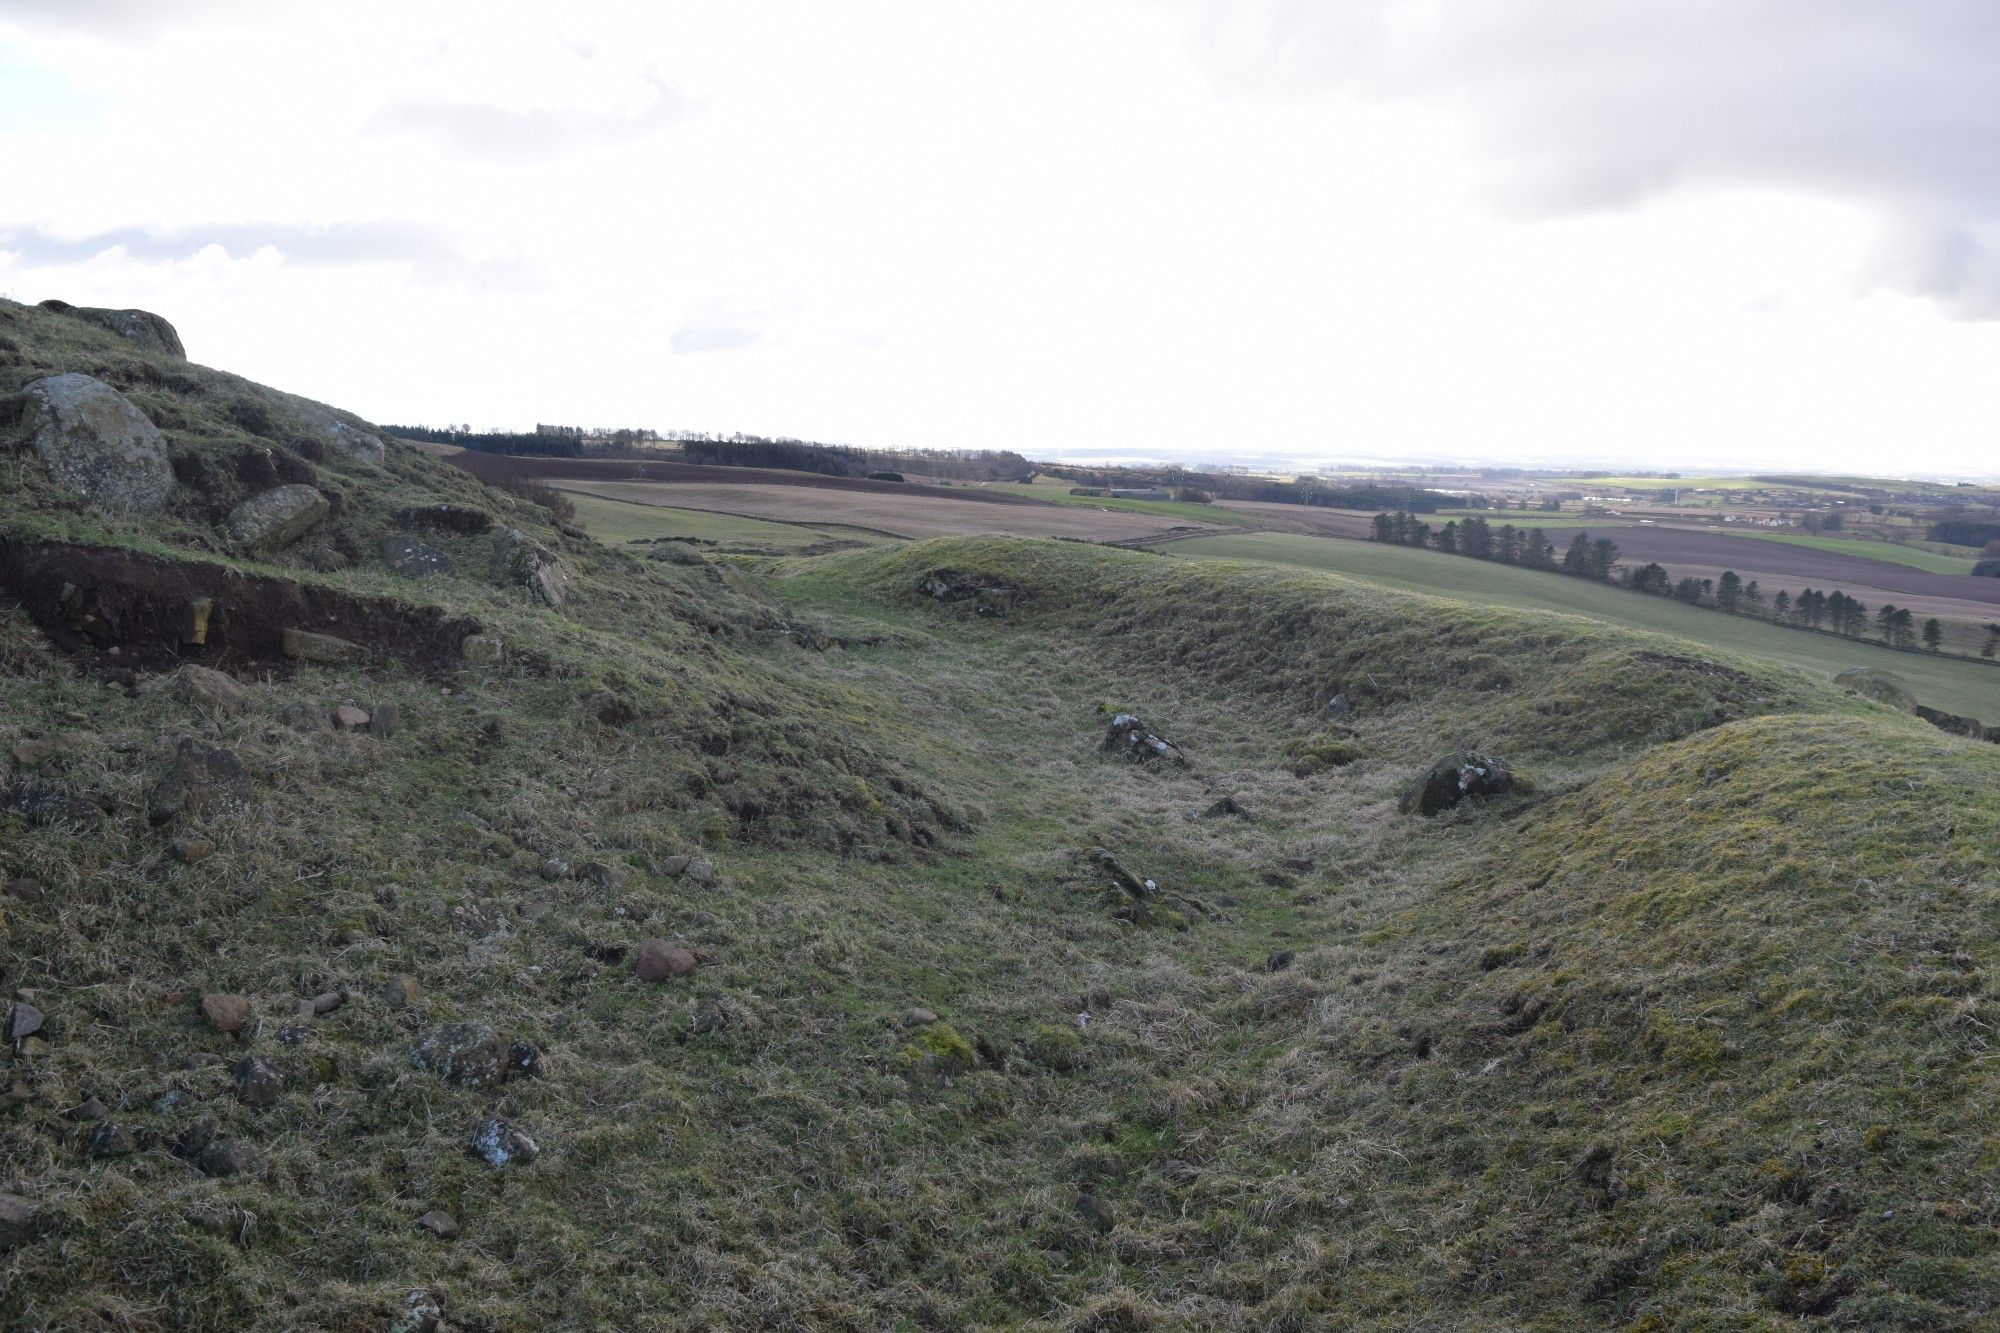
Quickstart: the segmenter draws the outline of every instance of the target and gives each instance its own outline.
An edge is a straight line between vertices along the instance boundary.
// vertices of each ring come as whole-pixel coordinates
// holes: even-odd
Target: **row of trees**
[[[585,451],[580,439],[566,435],[522,432],[474,431],[468,426],[429,427],[418,425],[385,425],[381,429],[391,435],[408,440],[454,445],[481,452],[500,454],[575,458],[583,455]]]
[[[1913,650],[1919,639],[1930,652],[1940,652],[1944,628],[1937,618],[1926,619],[1919,630],[1912,611],[1886,603],[1871,616],[1865,604],[1842,591],[1823,592],[1807,587],[1796,598],[1782,589],[1767,604],[1757,580],[1744,581],[1734,570],[1725,570],[1717,580],[1687,576],[1676,579],[1656,561],[1636,566],[1618,565],[1619,548],[1612,541],[1577,531],[1559,559],[1540,528],[1521,530],[1508,523],[1496,529],[1483,518],[1469,517],[1435,527],[1405,512],[1380,512],[1372,519],[1370,539],[1562,573],[1735,614],[1751,614],[1789,625],[1862,639],[1872,626],[1884,645]],[[1991,658],[2000,650],[2000,625],[1991,625],[1981,655]]]

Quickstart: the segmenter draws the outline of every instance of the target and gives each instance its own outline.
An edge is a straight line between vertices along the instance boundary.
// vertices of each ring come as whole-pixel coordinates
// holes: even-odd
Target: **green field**
[[[1904,676],[1923,703],[1955,713],[2000,722],[2000,670],[1977,662],[1924,656],[1688,606],[1664,598],[1643,596],[1595,583],[1412,548],[1284,534],[1250,534],[1188,539],[1163,549],[1182,554],[1246,559],[1342,573],[1388,589],[1455,598],[1488,606],[1507,606],[1563,612],[1677,635],[1697,643],[1799,669],[1822,681],[1849,666],[1881,666]]]
[[[1741,530],[1730,528],[1727,535],[1754,538],[1903,565],[1934,573],[1950,575],[1969,575],[1974,560],[1936,553],[1930,550],[1863,538],[1842,538],[1783,532],[1745,527]]]
[[[890,540],[873,532],[834,525],[822,527],[783,523],[721,513],[647,505],[566,491],[576,506],[579,519],[595,539],[614,545],[666,537],[683,537],[727,547],[743,547],[775,554],[790,554],[836,542],[867,546]]]
[[[1052,484],[1045,479],[1032,483],[990,483],[979,489],[1004,492],[1053,503],[1105,510],[1113,510],[1166,516],[1190,523],[1245,527],[1256,526],[1253,517],[1214,505],[1167,501],[1151,501],[1073,496],[1068,493],[1070,483],[1063,482]]]

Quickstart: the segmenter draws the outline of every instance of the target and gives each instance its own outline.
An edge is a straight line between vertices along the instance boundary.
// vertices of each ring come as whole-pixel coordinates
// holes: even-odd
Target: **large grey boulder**
[[[495,540],[495,571],[504,579],[524,585],[545,605],[553,609],[561,608],[567,598],[569,581],[567,572],[555,554],[518,529],[508,528]]]
[[[304,484],[288,484],[264,491],[245,500],[231,511],[224,523],[225,536],[236,546],[247,551],[265,551],[278,549],[290,544],[321,520],[329,510],[329,501],[317,490]]]
[[[165,510],[177,489],[165,437],[136,406],[108,385],[92,377],[75,373],[42,378],[24,387],[19,412],[29,438],[52,479],[102,511],[147,514]]]
[[[306,405],[299,408],[298,417],[302,429],[330,451],[376,465],[383,464],[387,447],[379,437],[344,421],[316,405]]]
[[[1476,751],[1463,750],[1439,758],[1407,788],[1399,801],[1399,811],[1431,817],[1457,806],[1467,799],[1480,800],[1528,789],[1531,785],[1525,777],[1496,758]]]
[[[174,326],[161,316],[145,310],[77,307],[55,300],[42,302],[43,308],[54,310],[102,327],[147,350],[162,352],[184,359],[187,354]]]

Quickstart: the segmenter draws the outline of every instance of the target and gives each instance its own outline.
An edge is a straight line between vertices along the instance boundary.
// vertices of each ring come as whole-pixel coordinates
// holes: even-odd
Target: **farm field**
[[[1894,651],[1875,644],[1785,628],[1747,617],[1733,616],[1589,582],[1411,548],[1283,534],[1265,533],[1208,537],[1173,543],[1164,550],[1193,556],[1234,558],[1338,572],[1391,590],[1421,593],[1487,605],[1554,611],[1673,634],[1701,644],[1799,669],[1822,681],[1849,666],[1877,666],[1902,674],[1924,703],[1955,713],[2000,722],[2000,669],[1980,663]]]
[[[1254,520],[1245,515],[1235,513],[1217,504],[1200,504],[1175,501],[1156,501],[1078,496],[1070,495],[1068,483],[1053,486],[1037,481],[1033,483],[990,483],[979,485],[976,489],[1078,507],[1156,515],[1173,518],[1183,522],[1245,527],[1254,526]]]
[[[1062,537],[1098,542],[1150,540],[1175,532],[1213,532],[1225,530],[1220,523],[1197,527],[1171,517],[1055,504],[1033,504],[1005,496],[989,496],[1004,503],[968,503],[946,491],[942,499],[933,487],[898,494],[894,483],[879,483],[876,490],[832,490],[786,484],[742,483],[715,484],[561,480],[558,484],[566,491],[639,504],[717,512],[783,523],[852,525],[887,537],[921,538],[996,533],[1025,536]]]
[[[1899,564],[1937,574],[1968,576],[1975,561],[1971,557],[1942,554],[1928,549],[1865,538],[1843,538],[1765,529],[1747,529],[1729,534],[1783,543],[1818,550]]]
[[[612,545],[666,537],[680,537],[715,543],[724,549],[769,554],[796,554],[842,546],[874,545],[890,539],[873,533],[833,524],[819,525],[790,524],[700,510],[670,508],[606,498],[560,485],[569,495],[591,536]]]

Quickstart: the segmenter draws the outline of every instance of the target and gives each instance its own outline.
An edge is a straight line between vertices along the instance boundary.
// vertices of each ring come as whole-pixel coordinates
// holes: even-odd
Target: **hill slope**
[[[0,1110],[4,1322],[60,1328],[1035,1327],[1539,1327],[1974,1326],[1991,1316],[1994,1092],[1983,992],[1999,963],[2000,754],[1771,667],[1560,617],[1395,595],[1328,577],[1020,540],[966,539],[736,567],[691,554],[644,560],[555,529],[537,507],[388,441],[380,463],[313,446],[285,399],[48,312],[0,305],[0,395],[60,370],[114,384],[166,431],[182,491],[159,515],[104,515],[54,484],[33,450],[4,454],[0,725],[12,757],[0,837],[7,980],[40,1027],[15,1044]],[[1493,752],[1532,774],[1534,789],[1423,819],[1396,800],[1435,755],[1457,745]],[[268,481],[342,498],[293,542],[249,551],[225,536],[234,507]],[[1134,710],[1189,761],[1140,763],[1100,749],[1110,712]],[[281,631],[335,627],[365,651],[344,665],[284,657]],[[423,578],[392,572],[413,540],[451,561]],[[213,587],[208,641],[168,614]],[[177,657],[223,666],[236,686],[171,668]],[[1121,889],[1098,849],[1156,889]]]

